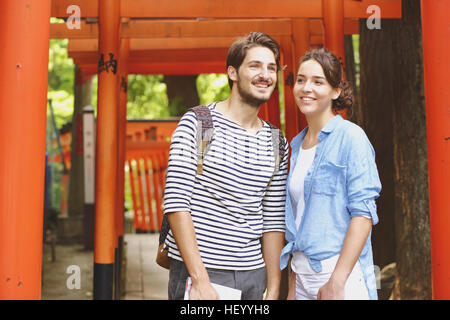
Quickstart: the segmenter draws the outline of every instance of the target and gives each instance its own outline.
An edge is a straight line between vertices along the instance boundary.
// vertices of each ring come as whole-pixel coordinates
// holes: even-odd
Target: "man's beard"
[[[273,88],[271,94],[266,98],[259,98],[253,95],[252,95],[250,91],[247,91],[240,86],[240,81],[238,77],[238,81],[236,83],[238,92],[241,97],[243,102],[256,108],[258,107],[269,100],[272,93],[273,93]]]

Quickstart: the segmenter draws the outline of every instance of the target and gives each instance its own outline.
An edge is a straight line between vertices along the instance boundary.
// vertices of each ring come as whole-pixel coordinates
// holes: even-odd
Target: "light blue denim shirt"
[[[312,269],[319,273],[322,269],[321,261],[340,254],[351,218],[357,216],[367,216],[371,218],[373,225],[378,223],[375,200],[379,195],[381,186],[375,161],[375,152],[365,133],[359,126],[336,115],[324,126],[320,133],[314,160],[305,178],[304,189],[305,207],[303,216],[298,231],[295,222],[295,215],[291,202],[291,195],[287,191],[286,200],[286,231],[285,236],[288,243],[282,250],[280,264],[281,270],[286,267],[291,253],[298,250],[306,255]],[[374,273],[371,240],[371,232],[359,258],[370,299],[377,299],[376,281]],[[287,186],[289,186],[301,145],[307,132],[306,128],[291,141],[290,170],[287,181]]]

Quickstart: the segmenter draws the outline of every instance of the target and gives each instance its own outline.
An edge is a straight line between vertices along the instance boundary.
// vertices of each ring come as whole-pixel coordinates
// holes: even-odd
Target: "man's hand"
[[[218,294],[211,285],[207,271],[203,264],[198,247],[193,223],[190,212],[174,212],[168,214],[168,218],[170,226],[178,248],[192,281],[192,285],[189,294],[190,300],[195,300],[218,299]]]
[[[202,281],[204,282],[193,283],[189,292],[189,300],[217,300],[220,298],[219,297],[215,289],[214,289],[209,281]]]
[[[279,293],[281,277],[280,262],[280,257],[281,251],[284,245],[284,233],[275,231],[273,232],[267,232],[263,233],[262,238],[262,250],[263,258],[265,262],[267,275],[267,293],[265,299],[268,300],[277,300],[279,297]]]
[[[278,300],[279,296],[279,291],[269,291],[266,293],[266,297],[265,295],[264,300]]]

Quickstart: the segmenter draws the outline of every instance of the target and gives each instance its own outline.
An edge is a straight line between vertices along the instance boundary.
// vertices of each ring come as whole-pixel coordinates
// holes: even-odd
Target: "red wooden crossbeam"
[[[237,20],[185,20],[146,20],[144,21],[134,20],[122,23],[122,32],[121,36],[125,38],[176,38],[193,37],[197,38],[208,37],[232,37],[239,36],[246,33],[250,30],[258,30],[273,35],[285,35],[291,33],[291,28],[290,19],[253,19],[245,20],[241,19]],[[65,23],[55,23],[51,25],[51,38],[98,38],[98,28],[96,23],[87,23],[81,20],[79,29],[69,29]]]
[[[128,74],[154,74],[177,75],[191,75],[213,73],[226,73],[226,68],[224,60],[219,62],[198,62],[194,63],[188,62],[177,62],[149,63],[130,63],[128,67]],[[87,75],[92,75],[97,74],[98,67],[97,63],[81,64],[75,60],[74,63],[78,64],[83,72]]]
[[[200,48],[198,49],[176,49],[166,50],[162,49],[158,50],[149,50],[131,51],[128,61],[130,63],[159,62],[175,62],[220,61],[225,62],[228,48]],[[89,52],[69,52],[69,56],[80,62],[81,64],[94,62],[98,61],[98,51],[91,51]]]
[[[265,32],[275,38],[279,36],[290,35],[293,33],[292,19],[249,19],[247,20],[180,20],[131,21],[122,23],[122,37],[135,39],[166,38],[176,39],[181,38],[233,38],[247,33],[250,31],[256,31]],[[98,24],[81,21],[79,29],[69,29],[65,23],[52,23],[50,29],[50,38],[89,39],[98,39]],[[355,34],[359,33],[359,23],[357,19],[345,19],[344,26],[344,30],[345,34]],[[323,34],[323,24],[321,19],[310,19],[310,32],[314,35]]]
[[[148,18],[175,18],[182,17],[189,18],[250,18],[303,18],[307,17],[316,18],[322,17],[322,0],[245,0],[229,0],[225,1],[207,0],[121,0],[120,16],[125,17]],[[371,5],[378,5],[381,9],[381,18],[401,18],[401,0],[344,0],[344,18],[366,18],[370,16],[366,9]],[[82,17],[98,17],[98,1],[87,0],[52,0],[51,17],[70,17],[71,12],[67,13],[67,8],[72,5],[79,5]]]

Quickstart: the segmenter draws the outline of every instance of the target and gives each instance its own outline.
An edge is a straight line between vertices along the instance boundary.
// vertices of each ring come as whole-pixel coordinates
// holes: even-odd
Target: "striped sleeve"
[[[285,141],[285,150],[283,158],[280,163],[279,170],[275,173],[262,201],[263,211],[263,232],[269,232],[274,231],[285,232],[285,210],[286,188],[287,171],[288,167],[289,147],[287,140],[283,137]]]
[[[180,120],[178,125],[172,136],[167,171],[164,195],[164,215],[171,212],[190,211],[190,202],[196,177],[197,162],[196,161],[196,142],[197,120],[194,112],[190,111],[185,114]]]

